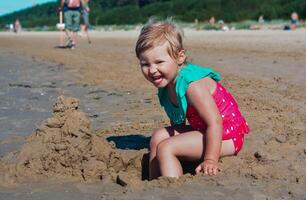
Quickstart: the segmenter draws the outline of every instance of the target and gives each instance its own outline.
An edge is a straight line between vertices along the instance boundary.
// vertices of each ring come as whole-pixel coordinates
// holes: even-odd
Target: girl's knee
[[[167,138],[169,138],[169,135],[165,128],[159,128],[161,129],[157,129],[153,131],[150,142],[150,149],[158,147],[157,146],[157,145]]]
[[[168,141],[166,140],[165,140],[161,142],[157,145],[156,152],[156,156],[158,160],[164,159],[162,158],[168,155],[171,155],[172,153],[172,148]]]

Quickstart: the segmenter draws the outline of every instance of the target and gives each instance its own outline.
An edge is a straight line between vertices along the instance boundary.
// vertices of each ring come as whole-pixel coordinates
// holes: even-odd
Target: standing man
[[[66,47],[73,49],[75,49],[76,45],[76,39],[78,30],[79,32],[80,26],[81,6],[82,6],[81,1],[82,0],[61,0],[61,2],[60,6],[61,10],[64,10],[64,17],[66,33],[68,36],[68,41],[66,45]]]

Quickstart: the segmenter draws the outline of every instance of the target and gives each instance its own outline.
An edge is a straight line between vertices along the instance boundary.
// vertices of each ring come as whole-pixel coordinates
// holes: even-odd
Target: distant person
[[[16,19],[15,23],[14,24],[14,32],[17,34],[21,29],[21,27],[19,19]]]
[[[259,15],[258,21],[259,25],[263,25],[265,23],[264,16],[262,14],[260,17]]]
[[[294,28],[298,28],[297,27],[299,24],[299,17],[297,13],[295,12],[294,11],[291,15],[291,24],[295,26]]]
[[[68,48],[75,49],[76,45],[76,39],[77,33],[80,29],[80,23],[81,9],[82,5],[81,0],[61,0],[61,2],[60,6],[61,10],[64,10],[64,13],[65,29],[68,36],[68,41],[66,45]]]
[[[86,29],[90,29],[91,27],[89,19],[90,12],[91,10],[89,6],[89,1],[91,0],[84,0],[82,1],[83,3],[82,16],[84,24],[86,28]]]
[[[89,5],[89,1],[91,0],[82,0],[83,7],[82,11],[82,15],[83,23],[81,26],[82,33],[83,31],[86,35],[89,43],[91,43],[91,41],[89,37],[89,33],[88,32],[90,28],[91,30],[91,27],[89,19],[90,11],[91,11]]]
[[[252,25],[250,26],[250,30],[258,30],[263,29],[264,25],[265,22],[264,17],[263,15],[260,15],[258,19],[258,24],[254,25]]]
[[[297,13],[295,12],[294,11],[291,15],[291,20],[289,25],[285,25],[284,30],[293,30],[297,28],[299,24],[299,18]]]
[[[215,17],[213,15],[209,20],[209,24],[213,26],[215,25]]]
[[[219,20],[218,23],[220,27],[220,30],[225,31],[229,31],[229,27],[225,24],[223,20]]]
[[[139,60],[140,67],[144,77],[158,89],[158,95],[161,106],[164,108],[171,122],[171,126],[163,128],[157,129],[153,132],[150,143],[149,174],[149,179],[154,179],[160,176],[175,177],[180,177],[183,173],[180,161],[184,160],[195,161],[200,163],[194,172],[197,174],[201,172],[208,175],[216,175],[220,169],[219,162],[220,157],[227,156],[237,155],[242,148],[244,137],[249,131],[249,127],[241,113],[235,100],[228,90],[219,83],[220,79],[220,75],[212,69],[199,66],[186,61],[186,51],[183,46],[183,35],[179,28],[171,22],[151,22],[143,27],[136,43],[136,55]],[[189,125],[186,122],[188,119]]]

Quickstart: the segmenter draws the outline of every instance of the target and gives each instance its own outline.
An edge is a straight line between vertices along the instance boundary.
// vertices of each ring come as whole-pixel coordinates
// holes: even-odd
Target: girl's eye
[[[161,64],[165,62],[164,61],[157,61],[157,64]]]
[[[141,63],[141,67],[148,67],[148,64],[147,63],[143,63],[142,65]]]

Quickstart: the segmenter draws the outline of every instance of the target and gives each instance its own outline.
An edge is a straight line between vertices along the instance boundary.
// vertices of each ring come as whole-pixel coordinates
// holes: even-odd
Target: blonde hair
[[[170,56],[174,59],[178,59],[178,55],[181,50],[184,50],[183,43],[183,31],[176,25],[170,20],[169,19],[165,21],[157,21],[157,22],[152,20],[147,23],[142,29],[136,43],[136,47],[135,49],[137,58],[139,59],[140,58],[140,54],[146,51],[147,50],[157,46],[162,45],[166,42],[169,44],[168,47],[168,52]]]
[[[299,20],[297,19],[299,18],[297,13],[295,12],[294,11],[291,15],[291,18],[295,20]]]

